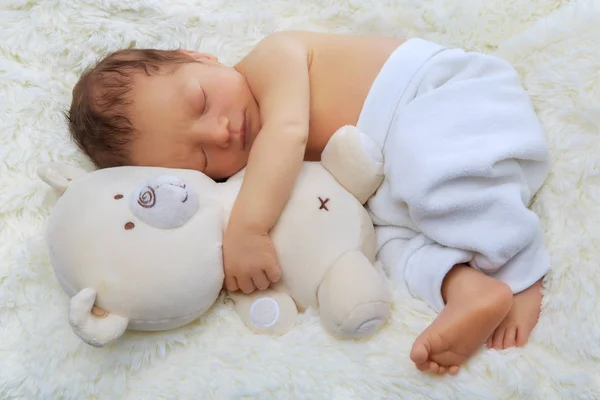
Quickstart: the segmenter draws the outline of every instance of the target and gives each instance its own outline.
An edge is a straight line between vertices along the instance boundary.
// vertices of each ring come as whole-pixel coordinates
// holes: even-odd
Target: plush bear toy
[[[200,317],[214,303],[222,289],[224,279],[221,244],[229,213],[241,185],[243,170],[223,183],[217,183],[198,171],[149,167],[118,167],[88,172],[62,164],[46,164],[39,167],[39,176],[60,194],[48,221],[47,238],[51,260],[57,279],[70,297],[69,321],[75,333],[85,342],[101,348],[119,337],[127,330],[156,331],[180,327]],[[271,235],[282,272],[282,280],[269,289],[248,295],[238,292],[230,293],[240,317],[251,330],[262,333],[283,334],[294,325],[298,311],[311,307],[318,308],[322,324],[334,336],[340,338],[363,338],[376,332],[387,320],[391,309],[391,295],[385,275],[375,265],[375,239],[373,225],[363,205],[379,186],[383,178],[381,153],[368,138],[351,126],[345,126],[334,134],[323,153],[321,162],[305,162],[291,196]]]

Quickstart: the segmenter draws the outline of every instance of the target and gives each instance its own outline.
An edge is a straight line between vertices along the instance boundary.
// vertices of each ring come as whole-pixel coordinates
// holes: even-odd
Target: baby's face
[[[200,171],[214,179],[222,179],[233,175],[246,165],[250,148],[260,128],[260,117],[257,105],[244,76],[235,69],[223,66],[210,57],[192,53],[201,63],[196,62],[181,64],[173,71],[166,70],[148,77],[142,73],[136,76],[133,90],[132,123],[137,132],[131,147],[131,156],[136,165],[191,169]]]

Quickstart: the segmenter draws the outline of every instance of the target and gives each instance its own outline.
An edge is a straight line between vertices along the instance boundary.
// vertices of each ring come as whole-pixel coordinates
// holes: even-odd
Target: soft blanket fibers
[[[597,1],[537,0],[396,0],[324,0],[298,1],[172,0],[36,1],[4,0],[0,6],[0,399],[289,399],[452,399],[520,398],[525,399],[600,399],[600,306],[596,300],[600,287],[597,263],[600,258],[600,176],[600,7]],[[393,318],[377,337],[363,343],[335,341],[324,332],[315,313],[303,314],[297,327],[282,338],[255,336],[247,330],[222,298],[204,318],[184,328],[166,333],[147,334],[131,333],[109,348],[95,349],[83,344],[70,330],[66,319],[67,299],[54,279],[41,235],[55,196],[35,177],[36,164],[47,161],[71,161],[91,169],[90,164],[69,141],[61,111],[69,105],[71,88],[82,69],[103,53],[125,46],[200,49],[218,54],[225,63],[233,63],[270,31],[290,28],[416,36],[487,52],[496,52],[517,66],[547,131],[554,159],[553,172],[533,205],[542,218],[553,263],[552,273],[548,276],[542,316],[527,348],[502,351],[481,350],[456,377],[430,377],[415,370],[407,357],[414,337],[434,318],[433,312],[398,288]]]

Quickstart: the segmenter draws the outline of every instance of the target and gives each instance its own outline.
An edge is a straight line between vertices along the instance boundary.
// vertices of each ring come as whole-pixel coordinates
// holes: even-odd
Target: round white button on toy
[[[279,317],[279,304],[274,299],[266,297],[255,299],[250,308],[250,319],[255,326],[265,329],[270,327],[276,323]]]

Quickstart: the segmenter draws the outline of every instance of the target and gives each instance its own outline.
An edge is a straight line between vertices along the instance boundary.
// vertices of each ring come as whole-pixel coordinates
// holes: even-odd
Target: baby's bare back
[[[374,80],[383,65],[394,50],[403,42],[399,39],[375,36],[362,36],[327,34],[308,32],[293,32],[306,44],[309,54],[310,102],[310,116],[309,137],[306,154],[308,160],[318,160],[326,144],[337,129],[344,125],[356,125],[364,102]]]

